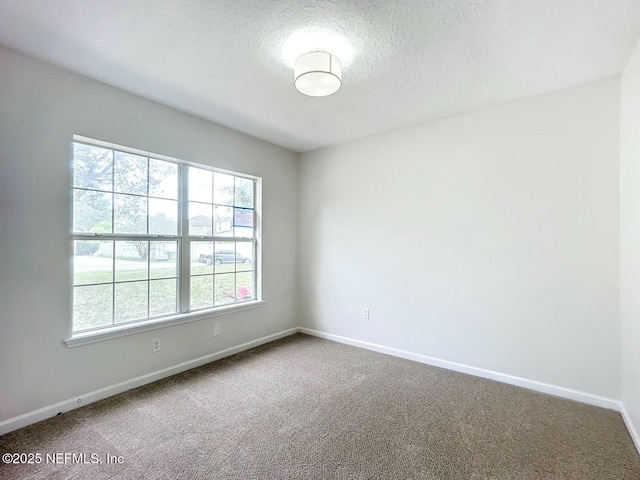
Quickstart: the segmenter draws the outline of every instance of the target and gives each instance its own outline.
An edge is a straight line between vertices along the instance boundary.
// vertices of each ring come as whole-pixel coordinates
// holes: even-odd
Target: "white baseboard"
[[[505,383],[584,403],[617,411],[621,411],[621,404],[616,400],[567,388],[498,372],[449,361],[390,347],[385,346],[327,333],[307,328],[300,328],[299,332],[362,348],[407,359],[426,364]]]
[[[640,454],[640,431],[637,429],[632,421],[631,417],[625,407],[621,401],[620,406],[620,411],[632,439],[634,443],[639,454]]]
[[[210,354],[160,370],[96,390],[77,397],[38,409],[0,422],[0,436],[12,431],[55,416],[59,413],[66,412],[97,401],[126,391],[161,379],[232,355],[279,339],[297,333],[300,329],[292,328],[248,342],[217,352]]]

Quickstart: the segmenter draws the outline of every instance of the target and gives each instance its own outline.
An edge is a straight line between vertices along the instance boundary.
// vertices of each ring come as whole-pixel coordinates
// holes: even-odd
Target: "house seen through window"
[[[256,178],[146,154],[132,150],[76,141],[73,145],[73,332],[99,330],[122,324],[140,322],[162,317],[171,318],[197,310],[205,310],[258,299],[258,251],[256,201]]]

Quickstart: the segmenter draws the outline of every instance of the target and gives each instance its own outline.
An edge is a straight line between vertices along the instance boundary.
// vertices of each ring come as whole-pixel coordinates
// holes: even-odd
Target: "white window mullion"
[[[262,214],[262,181],[258,178],[254,183],[254,239],[254,273],[255,297],[258,301],[263,299],[262,290]]]
[[[115,314],[116,310],[115,306],[116,278],[116,252],[117,242],[112,239],[111,242],[111,257],[112,262],[111,283],[112,287],[111,304],[111,324],[115,326]],[[113,212],[114,208],[112,202],[112,219],[113,217]],[[113,222],[112,224],[112,230],[113,228]]]
[[[190,286],[191,282],[190,275],[190,263],[191,265],[190,252],[191,247],[189,236],[188,199],[188,166],[183,164],[179,169],[179,189],[178,194],[179,216],[181,238],[180,245],[179,274],[179,311],[185,313],[189,311],[190,307]]]

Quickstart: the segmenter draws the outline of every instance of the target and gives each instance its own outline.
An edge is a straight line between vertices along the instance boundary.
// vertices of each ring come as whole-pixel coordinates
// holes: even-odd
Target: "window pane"
[[[235,269],[235,257],[236,255],[234,242],[215,242],[215,253],[214,257],[215,273],[224,273],[233,272]]]
[[[234,234],[236,237],[247,238],[251,238],[254,236],[254,232],[253,228],[254,224],[254,210],[250,209],[238,208],[234,208],[233,212],[234,218]]]
[[[214,260],[213,255],[213,242],[199,242],[191,242],[191,274],[213,274],[213,264]]]
[[[150,242],[150,278],[158,278],[177,277],[177,242]]]
[[[233,236],[233,231],[232,227],[233,219],[233,207],[214,206],[214,234],[222,236]]]
[[[142,282],[136,282],[115,284],[115,311],[114,319],[115,323],[147,318],[148,314],[147,310],[148,304],[148,282],[144,281]]]
[[[113,288],[113,284],[102,285],[73,287],[73,310],[74,314],[73,319],[73,330],[75,331],[104,326],[112,324],[112,310]]]
[[[238,238],[253,238],[254,234],[253,229],[249,228],[235,228],[234,231],[234,236]]]
[[[189,224],[189,235],[212,235],[212,206],[208,204],[189,202],[188,208]]]
[[[191,277],[191,290],[190,309],[194,310],[213,306],[213,275],[206,275],[202,276]]]
[[[142,280],[148,278],[148,267],[149,241],[115,241],[115,254],[116,258],[115,265],[115,281]]]
[[[235,177],[235,197],[234,206],[238,207],[253,208],[254,206],[253,196],[254,190],[254,181],[252,180],[240,177]]]
[[[73,223],[73,229],[75,232],[92,233],[112,233],[112,194],[106,193],[83,190],[74,190]]]
[[[74,241],[74,285],[113,282],[113,260],[112,256],[113,246],[113,242],[109,241]]]
[[[193,167],[189,167],[188,186],[188,196],[189,200],[210,203],[212,203],[212,186],[213,172],[206,170]]]
[[[119,233],[126,233],[143,234],[147,233],[147,198],[137,196],[116,194],[114,201],[114,232]]]
[[[116,151],[114,161],[114,192],[143,195],[147,195],[148,191],[148,161],[147,157]]]
[[[214,175],[214,192],[213,203],[220,205],[227,205],[232,206],[234,199],[234,176],[215,172]]]
[[[235,276],[234,272],[229,274],[221,274],[215,275],[215,306],[222,305],[236,302],[234,293],[235,289]]]
[[[74,152],[73,166],[74,176],[74,187],[108,191],[112,191],[113,158],[113,154],[112,150],[75,143],[73,144]]]
[[[178,196],[178,165],[176,164],[155,159],[149,159],[149,195],[152,196],[177,200]]]
[[[253,260],[253,243],[247,242],[238,242],[236,245],[237,254],[236,255],[236,271],[248,271],[254,269]]]
[[[236,282],[237,284],[236,290],[238,301],[243,301],[255,299],[255,293],[254,272],[242,272],[237,274]]]
[[[177,309],[177,283],[176,279],[169,279],[165,280],[159,280],[151,281],[149,287],[150,288],[149,295],[149,316],[151,317],[176,313]]]
[[[166,200],[149,198],[149,233],[154,234],[177,235],[178,231],[177,213],[178,211],[178,202],[174,200]]]

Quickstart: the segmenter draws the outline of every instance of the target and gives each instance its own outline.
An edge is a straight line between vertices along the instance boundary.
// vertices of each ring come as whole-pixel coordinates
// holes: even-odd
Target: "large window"
[[[257,201],[257,178],[143,153],[132,149],[108,146],[102,143],[76,140],[73,144],[73,332],[82,332],[159,319],[174,319],[196,311],[214,311],[219,307],[253,301],[260,298],[257,264],[259,256]]]

